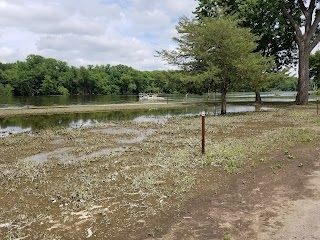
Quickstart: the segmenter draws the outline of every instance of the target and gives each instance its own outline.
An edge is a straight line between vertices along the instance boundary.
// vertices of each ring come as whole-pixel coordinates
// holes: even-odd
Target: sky
[[[122,64],[141,70],[164,70],[173,68],[159,57],[155,57],[157,50],[176,48],[172,38],[177,36],[175,28],[180,17],[184,16],[191,17],[197,5],[197,1],[193,0],[45,0],[0,0],[0,62],[4,63],[20,61],[24,61],[28,55],[35,54],[67,62],[71,66],[104,65],[109,64],[113,65]]]

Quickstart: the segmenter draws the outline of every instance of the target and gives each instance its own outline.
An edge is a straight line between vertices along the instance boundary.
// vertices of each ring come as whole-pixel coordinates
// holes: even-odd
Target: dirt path
[[[275,236],[276,239],[320,239],[320,171],[315,171],[311,176],[310,182],[308,187],[313,190],[314,196],[308,197],[304,199],[293,201],[289,201],[287,208],[288,213],[285,211],[280,211],[279,214],[282,218],[283,227],[280,230]]]
[[[195,239],[257,239],[261,240],[278,239],[308,239],[320,239],[320,148],[316,146],[295,146],[285,152],[279,150],[271,154],[271,160],[256,167],[248,169],[237,175],[225,179],[223,184],[217,187],[207,188],[199,195],[189,201],[175,223],[169,227],[167,233],[157,239],[169,240],[180,239],[190,240]]]

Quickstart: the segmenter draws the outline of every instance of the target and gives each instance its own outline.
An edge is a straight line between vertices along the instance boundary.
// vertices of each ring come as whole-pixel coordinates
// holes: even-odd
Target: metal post
[[[205,113],[203,110],[202,115],[202,154],[206,153],[205,152]]]
[[[317,116],[319,113],[319,101],[317,96]]]

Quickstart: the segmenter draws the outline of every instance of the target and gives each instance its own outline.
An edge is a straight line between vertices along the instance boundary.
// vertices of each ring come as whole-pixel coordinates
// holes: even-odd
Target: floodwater
[[[129,120],[135,122],[150,122],[164,124],[169,118],[184,117],[190,117],[200,115],[203,110],[208,115],[218,115],[220,111],[219,100],[221,95],[212,93],[208,96],[207,94],[201,95],[162,95],[162,101],[171,102],[185,102],[200,103],[195,106],[177,109],[130,110],[105,112],[85,113],[75,113],[59,115],[55,115],[19,116],[0,118],[0,137],[6,137],[10,135],[25,132],[34,132],[41,129],[59,126],[60,127],[70,128],[91,127],[101,123],[109,123],[115,121]],[[27,106],[51,106],[101,104],[109,104],[130,103],[139,102],[138,96],[131,95],[119,96],[108,95],[110,96],[53,96],[17,97],[0,97],[0,108],[13,108]],[[258,108],[254,105],[255,93],[228,93],[227,98],[228,103],[227,108],[227,113],[233,113],[259,111],[268,110],[268,108]],[[296,92],[262,92],[261,95],[263,102],[272,104],[281,103],[294,103]],[[310,95],[310,101],[316,101],[316,96]]]
[[[109,123],[126,120],[127,121],[132,121],[137,123],[142,122],[150,122],[162,124],[166,123],[170,118],[187,117],[200,116],[203,110],[208,115],[218,115],[220,111],[219,106],[214,106],[209,103],[202,103],[195,106],[176,109],[163,109],[141,110],[128,110],[104,112],[79,113],[48,115],[19,116],[0,118],[0,137],[6,137],[13,134],[28,132],[35,132],[41,129],[59,127],[74,129],[84,127],[92,127],[98,124],[105,123]],[[232,106],[227,106],[227,113],[249,112],[256,111],[264,111],[269,109],[264,107],[258,108],[254,106],[246,105],[241,106],[236,105]]]
[[[106,104],[135,103],[140,101],[138,95],[92,95],[90,96],[41,96],[19,97],[10,97],[0,96],[0,108],[8,108],[30,106],[55,106],[78,105],[93,105]],[[162,100],[160,101],[177,102],[191,102],[208,101],[208,94],[199,95],[189,94],[188,95],[182,94],[160,94],[158,95]],[[283,92],[277,92],[261,92],[261,96],[264,102],[293,102],[297,93],[293,91]],[[232,92],[227,94],[228,102],[254,102],[255,98],[255,93],[251,92]],[[209,101],[215,101],[219,102],[220,97],[220,93],[209,93]],[[310,93],[310,101],[316,101],[316,96]]]
[[[121,147],[107,148],[102,149],[93,152],[89,154],[77,155],[77,156],[73,154],[74,148],[70,147],[59,148],[53,151],[49,152],[41,153],[29,156],[21,160],[25,162],[30,162],[43,163],[54,159],[59,161],[66,162],[82,161],[88,159],[95,158],[111,154],[120,153],[126,151],[126,147],[122,145]],[[118,143],[125,144],[132,144],[141,142],[151,135],[155,131],[152,129],[148,129],[144,132],[129,128],[117,128],[111,127],[104,129],[92,129],[91,132],[94,133],[100,133],[104,134],[119,135],[115,139]],[[133,136],[128,137],[123,135],[129,134]],[[55,142],[60,139],[56,139]]]

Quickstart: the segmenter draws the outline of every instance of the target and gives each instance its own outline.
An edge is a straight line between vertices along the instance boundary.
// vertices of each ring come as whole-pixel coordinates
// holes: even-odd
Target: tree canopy
[[[45,58],[38,55],[29,55],[25,61],[18,61],[15,63],[0,63],[0,95],[14,95],[21,96],[44,95],[71,95],[114,94],[137,94],[140,92],[156,92],[171,93],[178,92],[181,88],[180,74],[176,71],[139,71],[128,66],[122,65],[110,66],[112,65],[104,65],[96,66],[90,65],[86,67],[82,66],[78,68],[69,65],[65,62],[50,58]]]
[[[239,27],[237,22],[232,18],[225,17],[207,18],[203,18],[201,22],[195,19],[191,20],[185,17],[180,19],[176,30],[181,36],[173,39],[178,45],[177,49],[170,51],[162,50],[161,55],[170,63],[178,66],[183,70],[205,81],[209,81],[211,84],[219,84],[222,97],[221,113],[226,114],[226,95],[228,86],[237,85],[239,81],[251,82],[253,78],[261,74],[269,68],[270,59],[263,58],[259,52],[254,52],[258,46],[254,41],[258,39],[247,29]]]
[[[253,33],[261,36],[257,50],[261,50],[267,56],[274,55],[279,69],[290,62],[294,62],[296,53],[298,52],[299,68],[298,91],[296,103],[303,105],[308,103],[309,69],[309,57],[311,52],[320,40],[319,30],[320,14],[320,7],[317,0],[303,1],[305,0],[272,0],[268,1],[262,0],[198,0],[199,4],[195,12],[199,19],[209,16],[211,17],[221,13],[226,14],[237,14],[242,20],[241,26],[250,27]]]
[[[251,32],[255,35],[259,36],[257,48],[257,51],[261,51],[264,56],[274,56],[277,68],[280,69],[285,65],[292,63],[295,59],[297,52],[297,47],[292,36],[294,33],[293,29],[287,24],[285,18],[281,17],[279,5],[278,6],[279,1],[247,0],[198,0],[199,4],[195,11],[196,17],[197,19],[201,19],[205,17],[214,17],[225,14],[228,15],[236,15],[240,19],[239,24],[242,27],[250,28]]]
[[[315,53],[310,56],[310,78],[312,79],[313,83],[317,85],[318,88],[320,85],[320,51],[316,51]]]

